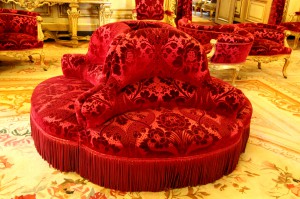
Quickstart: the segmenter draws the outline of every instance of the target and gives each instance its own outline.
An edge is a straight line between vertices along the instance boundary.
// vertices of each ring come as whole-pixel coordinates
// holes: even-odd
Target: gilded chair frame
[[[248,55],[247,60],[257,62],[258,64],[258,69],[261,69],[261,63],[269,63],[274,61],[283,60],[285,61],[282,69],[282,73],[284,78],[287,78],[287,71],[286,73],[287,67],[288,67],[290,62],[290,58],[291,54],[283,54],[279,55],[275,55],[269,56],[271,55],[264,56],[252,55]],[[285,31],[284,45],[285,47],[289,47],[288,43],[287,42],[287,38],[289,34],[288,31]]]
[[[300,32],[298,31],[286,30],[287,37],[288,36],[293,36],[295,37],[292,49],[296,49],[297,48],[300,37]],[[299,23],[299,27],[300,25],[300,11],[298,12],[296,12],[292,14],[290,14],[290,22],[292,22]]]

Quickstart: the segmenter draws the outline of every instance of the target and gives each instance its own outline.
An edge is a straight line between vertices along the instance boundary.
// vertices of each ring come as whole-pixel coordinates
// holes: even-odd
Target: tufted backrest
[[[162,20],[164,17],[164,0],[135,0],[136,6],[135,10],[137,14],[137,19],[140,20],[146,20],[144,19],[153,20]]]
[[[126,33],[128,34],[120,36],[116,40],[118,41],[115,46],[112,46],[107,56],[103,72],[107,77],[109,82],[115,82],[118,86],[118,88],[122,88],[129,84],[131,84],[144,79],[158,76],[162,78],[171,78],[176,79],[190,83],[193,85],[199,85],[205,78],[209,77],[209,72],[207,66],[207,61],[206,56],[199,42],[184,32],[175,29],[157,28],[146,28]]]
[[[29,34],[33,36],[37,36],[38,35],[37,22],[37,18],[35,17],[39,16],[39,14],[35,12],[30,12],[22,10],[6,9],[0,8],[0,33],[24,33]]]

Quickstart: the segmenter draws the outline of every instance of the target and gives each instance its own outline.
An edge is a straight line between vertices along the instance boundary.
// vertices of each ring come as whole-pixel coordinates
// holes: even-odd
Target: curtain
[[[273,0],[270,13],[268,24],[280,24],[282,21],[283,14],[286,0]]]
[[[176,23],[177,25],[178,20],[184,17],[185,17],[190,20],[192,20],[192,0],[178,0],[177,3],[177,10]]]

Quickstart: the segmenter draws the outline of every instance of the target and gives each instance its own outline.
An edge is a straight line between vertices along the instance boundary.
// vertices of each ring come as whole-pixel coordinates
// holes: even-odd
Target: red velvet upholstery
[[[215,38],[217,41],[216,47],[216,51],[212,57],[210,62],[219,63],[238,63],[245,62],[248,55],[252,46],[253,40],[254,40],[253,35],[246,31],[233,25],[222,25],[210,26],[200,25],[192,23],[188,23],[188,19],[184,18],[178,21],[178,28],[183,31],[187,33],[197,39],[204,47],[205,51],[208,55],[212,48],[210,41]]]
[[[188,20],[192,21],[192,0],[177,0],[177,4],[176,17],[176,23],[178,26],[178,21],[183,18],[187,18]]]
[[[280,23],[280,26],[283,26],[288,30],[296,32],[300,32],[300,22],[284,22]]]
[[[252,34],[253,34],[254,38],[254,43],[250,52],[249,55],[262,55],[267,56],[285,54],[291,54],[291,48],[287,47],[284,46],[284,42],[285,36],[284,32],[285,28],[281,26],[268,24],[256,23],[242,23],[236,25],[246,30]]]
[[[286,70],[289,64],[289,60],[292,50],[292,49],[288,47],[286,40],[285,32],[286,28],[282,26],[269,24],[255,23],[243,23],[235,25],[246,30],[251,33],[254,37],[254,42],[252,46],[251,50],[247,59],[252,60],[258,62],[258,68],[261,69],[261,63],[268,63],[272,61],[276,61],[279,59],[284,59],[285,63],[282,69],[283,77],[287,78]]]
[[[182,30],[195,38],[201,43],[208,57],[210,69],[233,69],[234,71],[232,79],[232,84],[235,84],[235,80],[238,75],[240,69],[245,62],[248,55],[252,46],[254,40],[253,35],[245,30],[238,27],[234,25],[220,25],[212,26],[202,25],[191,23],[187,18],[183,18],[178,21],[178,29]]]
[[[144,19],[153,20],[162,20],[164,17],[164,0],[135,0],[136,4],[136,6],[135,10],[137,14],[137,19],[140,20],[146,20]]]
[[[284,10],[286,0],[273,0],[272,3],[271,7],[270,12],[268,23],[269,24],[280,24],[280,23],[282,20],[282,18]]]
[[[88,55],[65,55],[62,59],[64,76],[53,77],[39,84],[34,90],[31,101],[31,118],[32,134],[38,153],[54,167],[63,171],[74,171],[93,182],[103,186],[124,191],[154,191],[209,183],[233,171],[238,163],[240,153],[244,152],[249,134],[252,111],[251,103],[240,90],[218,79],[210,77],[206,56],[199,42],[187,34],[169,26],[162,27],[160,23],[144,22],[139,27],[140,21],[110,23],[95,31],[93,37],[99,37],[99,43],[95,45],[96,38],[92,38]],[[93,71],[100,77],[89,80],[84,71],[88,71],[90,59],[104,65]],[[110,46],[102,51],[92,48],[102,48],[101,39],[103,30],[109,30],[104,38],[110,38]],[[104,63],[100,62],[104,54],[97,56],[91,52],[100,52],[106,54]],[[120,27],[124,27],[122,32],[116,31]],[[130,30],[126,25],[135,28]],[[114,39],[108,35],[115,35]]]
[[[43,41],[38,40],[37,24],[37,20],[36,18],[39,14],[35,12],[30,12],[21,10],[17,10],[7,9],[0,8],[0,50],[21,50],[26,49],[43,48]]]
[[[138,21],[131,20],[133,21],[127,21],[120,23],[113,23],[102,26],[99,28],[92,34],[89,46],[88,52],[86,55],[80,54],[65,54],[62,59],[62,67],[64,75],[68,77],[76,77],[82,78],[90,82],[95,85],[99,84],[102,81],[103,75],[102,71],[108,51],[114,43],[112,43],[115,38],[119,35],[125,34],[130,31],[144,28],[148,27],[155,28],[171,28],[173,27],[162,22]]]
[[[153,21],[153,20],[167,23],[175,27],[176,26],[175,21],[176,16],[175,13],[177,5],[176,6],[176,1],[174,1],[174,5],[171,5],[171,2],[166,2],[163,0],[135,0],[135,9],[133,9],[132,14],[133,19],[138,20],[148,20]]]

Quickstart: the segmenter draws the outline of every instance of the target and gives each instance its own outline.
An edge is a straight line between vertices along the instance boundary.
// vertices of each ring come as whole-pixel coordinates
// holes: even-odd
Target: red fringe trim
[[[31,116],[31,122],[32,136],[34,140],[36,148],[40,155],[54,167],[62,171],[74,171],[98,185],[122,191],[159,191],[167,189],[200,185],[210,183],[233,171],[238,163],[240,154],[245,150],[246,145],[249,135],[250,128],[245,129],[243,133],[239,134],[230,141],[227,146],[221,147],[211,152],[188,157],[178,157],[161,159],[131,158],[113,156],[99,153],[87,147],[74,142],[57,138],[46,133],[35,121]]]
[[[240,154],[244,149],[244,139],[241,134],[231,145],[206,154],[201,154],[197,156],[187,157],[181,157],[161,159],[126,158],[107,155],[98,153],[86,147],[82,147],[80,151],[80,156],[79,171],[80,175],[88,179],[92,182],[98,185],[122,191],[159,191],[172,188],[178,188],[190,186],[194,186],[213,182],[221,177],[230,173],[235,169],[238,163]]]
[[[36,149],[43,158],[45,160],[51,165],[55,168],[65,172],[72,171],[78,171],[79,153],[79,144],[75,142],[71,142],[71,141],[58,138],[50,135],[41,128],[35,121],[31,115],[30,122],[31,120],[31,134],[35,144]]]

